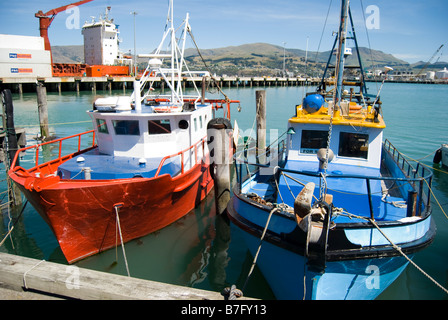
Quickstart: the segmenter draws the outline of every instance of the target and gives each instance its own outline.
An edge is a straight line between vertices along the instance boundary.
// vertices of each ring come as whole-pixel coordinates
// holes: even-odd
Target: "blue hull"
[[[258,256],[257,265],[265,277],[277,299],[282,300],[373,300],[390,285],[402,272],[409,262],[403,257],[399,256],[386,259],[363,259],[347,261],[328,262],[324,273],[314,272],[308,269],[306,258],[300,255],[279,247],[268,242],[264,242]],[[248,233],[238,229],[243,235],[246,245],[254,256],[260,243],[260,239]]]
[[[435,235],[436,229],[423,188],[423,182],[415,179],[420,187],[414,198],[405,198],[398,195],[385,199],[377,199],[382,184],[378,182],[371,183],[369,189],[358,188],[357,192],[347,189],[353,186],[349,179],[359,180],[361,176],[339,175],[331,178],[335,181],[328,182],[335,194],[333,201],[337,206],[353,207],[351,211],[361,215],[351,215],[347,212],[340,212],[333,207],[325,220],[319,222],[319,228],[325,230],[319,236],[319,240],[310,241],[309,228],[305,230],[294,209],[294,199],[290,194],[297,195],[303,187],[291,180],[287,183],[279,175],[265,176],[251,173],[243,182],[241,172],[243,166],[236,167],[240,174],[240,183],[235,186],[234,195],[228,205],[227,212],[234,227],[241,233],[250,252],[254,257],[260,245],[260,240],[264,236],[256,263],[278,299],[341,300],[366,300],[374,299],[390,285],[403,271],[415,253],[430,245]],[[411,181],[400,167],[394,168],[394,162],[385,151],[383,163],[389,164],[389,172],[400,182],[405,194],[412,190],[409,182],[406,186],[402,181]],[[294,171],[287,169],[287,165],[277,169],[278,172],[287,172],[290,177],[304,180],[308,171]],[[338,183],[346,192],[335,192]],[[367,175],[362,178],[375,180],[375,176]],[[406,201],[406,206],[396,205]],[[279,199],[282,193],[283,207]],[[397,251],[396,246],[400,247],[401,252]]]

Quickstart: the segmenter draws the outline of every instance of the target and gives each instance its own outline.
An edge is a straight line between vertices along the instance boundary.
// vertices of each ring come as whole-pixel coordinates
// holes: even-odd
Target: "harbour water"
[[[200,206],[175,223],[157,232],[125,244],[126,256],[131,276],[139,278],[216,291],[220,291],[225,287],[235,283],[239,289],[243,286],[253,259],[224,216],[215,216],[213,192]],[[381,94],[382,110],[387,126],[383,135],[409,159],[419,159],[434,171],[433,190],[436,202],[432,196],[433,215],[437,225],[437,234],[432,246],[416,254],[414,261],[427,273],[447,289],[448,285],[448,178],[448,169],[432,163],[434,153],[442,143],[448,143],[448,85],[386,83]],[[287,119],[293,114],[295,105],[299,104],[306,91],[315,87],[255,87],[251,88],[229,88],[224,91],[230,98],[241,101],[241,113],[232,108],[232,124],[235,119],[246,136],[254,126],[255,110],[255,90],[267,90],[267,129],[278,129],[278,137],[287,130]],[[29,203],[12,233],[12,240],[6,240],[0,251],[65,264],[67,263],[50,229]],[[96,97],[109,95],[108,91],[97,91],[95,95],[91,92],[69,93],[48,93],[48,106],[50,130],[57,138],[89,130],[93,127],[85,110],[90,109]],[[380,295],[377,299],[448,299],[447,295],[416,268],[410,265],[398,279]],[[40,130],[35,93],[13,94],[16,127],[26,127],[28,143],[36,143],[33,139]],[[80,267],[125,275],[127,274],[121,248],[110,250],[75,263]],[[260,272],[256,268],[244,292],[246,296],[267,299],[275,298]],[[3,211],[0,232],[2,240],[8,229],[9,216],[17,216],[18,212],[7,211],[6,207]],[[375,93],[380,84],[368,83],[369,93]],[[27,154],[22,161],[30,161],[33,156]],[[2,181],[0,192],[6,189],[6,184]],[[3,169],[0,173],[0,180],[6,177]],[[112,95],[121,95],[123,91],[113,91]],[[2,193],[4,203],[7,197]]]

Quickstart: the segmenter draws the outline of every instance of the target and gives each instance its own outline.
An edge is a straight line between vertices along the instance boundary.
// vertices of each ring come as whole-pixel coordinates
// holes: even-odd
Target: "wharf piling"
[[[208,136],[208,141],[210,152],[210,160],[211,164],[210,168],[212,176],[214,180],[215,192],[215,203],[218,216],[219,215],[225,212],[227,205],[230,200],[231,184],[230,164],[232,163],[233,147],[232,140],[232,126],[229,120],[225,118],[214,118],[207,124]]]
[[[2,90],[1,96],[2,100],[2,129],[0,135],[0,162],[3,162],[5,166],[7,184],[8,186],[8,204],[11,206],[17,206],[22,204],[21,191],[9,177],[7,173],[19,147],[24,147],[26,144],[26,134],[23,128],[16,129],[14,123],[14,111],[12,95],[10,89]]]
[[[266,163],[265,159],[266,145],[266,90],[256,90],[256,128],[257,126],[256,135],[256,152],[257,160],[262,164]]]
[[[225,300],[219,292],[215,292],[140,279],[81,268],[71,265],[66,265],[8,254],[0,252],[0,290],[4,289],[19,292],[29,291],[38,293],[43,296],[58,297],[65,299],[98,300]],[[242,296],[239,300],[254,300]]]
[[[50,136],[49,129],[48,117],[47,96],[47,90],[45,86],[42,82],[38,82],[37,87],[36,85],[37,98],[38,110],[40,126],[40,132],[42,140],[43,141],[44,141]]]

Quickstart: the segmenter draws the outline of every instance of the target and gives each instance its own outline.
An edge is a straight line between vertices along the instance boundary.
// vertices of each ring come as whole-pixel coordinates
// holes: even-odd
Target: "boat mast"
[[[349,0],[342,0],[341,7],[341,13],[340,24],[338,34],[338,42],[337,61],[335,73],[336,77],[336,86],[334,94],[334,100],[333,98],[334,107],[337,108],[338,102],[340,102],[342,95],[343,78],[344,66],[344,56],[346,44],[346,36],[347,22],[349,6]]]
[[[365,84],[365,79],[364,70],[360,53],[354,25],[351,12],[351,11],[350,7],[348,10],[351,27],[351,29],[353,36],[352,38],[354,41],[357,54],[361,77],[360,76],[361,80],[360,95],[364,94],[364,96],[367,96],[367,88]]]
[[[182,78],[183,68],[185,65],[186,70],[189,71],[185,61],[184,58],[185,47],[187,34],[190,28],[189,23],[189,14],[187,11],[186,17],[184,23],[185,24],[184,29],[182,42],[182,46],[183,47],[179,48],[180,53],[178,69],[179,69],[178,80],[178,94],[183,101],[182,81]]]
[[[175,55],[175,46],[176,42],[174,24],[174,13],[173,0],[170,0],[169,9],[170,29],[169,29],[171,33],[171,89],[172,87],[171,94],[171,101],[174,102],[175,95],[174,91],[175,85]]]
[[[174,11],[173,0],[170,0],[167,15],[164,33],[161,41],[154,53],[148,54],[140,54],[139,57],[149,58],[148,64],[140,81],[140,88],[144,89],[146,84],[151,76],[158,73],[171,92],[170,96],[166,96],[173,105],[182,105],[185,97],[182,87],[182,74],[187,73],[192,76],[185,60],[185,47],[187,34],[190,34],[191,28],[189,22],[189,14],[187,13],[184,22],[176,29],[179,30],[183,27],[183,35],[176,39],[176,30],[174,26]],[[144,97],[154,97],[151,93],[153,81]],[[196,102],[200,99],[201,95],[195,84],[197,96],[188,98],[194,98]],[[131,97],[134,101],[137,97],[135,90]],[[168,67],[162,67],[164,60],[167,60]],[[186,72],[183,71],[185,67]]]
[[[343,76],[344,66],[344,59],[346,36],[347,21],[349,6],[349,0],[341,0],[341,13],[339,30],[337,39],[338,41],[337,57],[335,73],[336,78],[335,80],[336,84],[333,95],[333,107],[329,103],[330,124],[326,150],[322,168],[322,177],[326,176],[329,159],[331,157],[330,152],[330,146],[331,142],[333,118],[335,111],[340,110],[340,102],[342,95]],[[326,179],[321,178],[320,189],[320,200],[324,199],[326,195]]]

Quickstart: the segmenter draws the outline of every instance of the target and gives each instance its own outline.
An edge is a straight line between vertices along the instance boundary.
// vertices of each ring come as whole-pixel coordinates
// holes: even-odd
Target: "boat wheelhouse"
[[[181,112],[159,114],[152,112],[150,107],[143,107],[142,112],[128,111],[117,113],[90,111],[89,115],[96,126],[95,134],[98,147],[83,156],[72,159],[59,166],[58,173],[62,179],[86,179],[86,171],[91,179],[110,179],[143,177],[148,178],[167,173],[174,176],[183,171],[190,169],[200,161],[204,159],[208,152],[206,126],[208,121],[213,118],[211,104],[206,105],[198,105],[196,110]],[[82,169],[84,174],[79,174]]]

